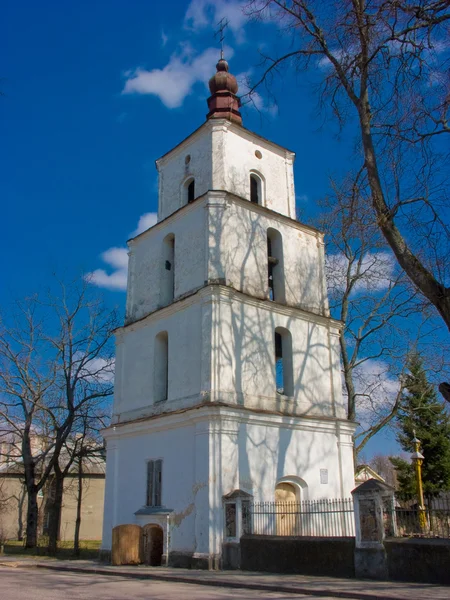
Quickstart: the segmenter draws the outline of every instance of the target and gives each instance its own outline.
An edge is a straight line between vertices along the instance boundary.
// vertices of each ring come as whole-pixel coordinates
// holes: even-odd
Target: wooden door
[[[163,531],[160,526],[153,524],[149,524],[143,527],[143,555],[145,564],[152,566],[161,566],[163,551]]]
[[[296,491],[293,485],[289,483],[280,483],[276,486],[275,495],[276,519],[276,529],[277,535],[286,536],[300,535],[297,529],[299,505],[297,501]]]

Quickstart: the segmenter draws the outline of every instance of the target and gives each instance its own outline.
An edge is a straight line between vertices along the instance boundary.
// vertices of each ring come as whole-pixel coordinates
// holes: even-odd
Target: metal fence
[[[389,508],[385,509],[385,521],[390,520],[393,524],[393,535],[396,537],[409,537],[450,538],[450,499],[447,497],[442,497],[429,500],[428,504],[424,509],[420,509],[417,505],[409,505],[397,506],[393,509]]]
[[[298,536],[331,537],[355,536],[355,529],[353,499],[330,499],[296,502],[259,502],[249,503],[244,526],[245,532],[257,535]]]

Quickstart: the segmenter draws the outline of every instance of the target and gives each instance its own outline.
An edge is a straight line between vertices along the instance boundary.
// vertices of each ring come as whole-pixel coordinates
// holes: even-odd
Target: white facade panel
[[[159,173],[159,189],[158,222],[164,219],[187,203],[187,198],[185,185],[191,178],[195,178],[195,197],[199,197],[212,188],[212,159],[213,153],[210,127],[205,127],[200,129],[171,152],[157,161],[157,165]]]
[[[216,186],[212,189],[224,189],[231,193],[250,200],[250,176],[253,172],[262,179],[261,199],[261,205],[269,209],[286,216],[295,219],[295,197],[293,173],[293,166],[294,154],[267,142],[244,129],[232,124],[224,136],[224,147],[217,149],[219,153],[223,153],[223,188]]]
[[[324,261],[324,248],[321,234],[314,230],[302,229],[283,219],[277,219],[275,215],[268,214],[251,205],[247,206],[242,202],[224,196],[221,202],[209,200],[208,210],[209,249],[208,272],[208,279],[213,280],[222,278],[232,288],[259,298],[269,298],[268,277],[268,260],[267,239],[269,227],[275,230],[281,235],[283,252],[283,264],[279,264],[276,268],[281,270],[284,281],[284,296],[283,303],[328,316],[328,305],[325,288]]]
[[[174,272],[174,300],[191,292],[203,286],[206,278],[206,248],[205,211],[201,202],[188,206],[181,220],[178,215],[153,227],[143,234],[130,241],[129,245],[131,257],[130,259],[127,298],[127,322],[138,320],[157,309],[166,305],[165,296],[162,290],[166,266],[166,259],[164,248],[164,240],[169,236],[173,236],[174,252],[174,264],[170,265]]]
[[[296,219],[293,169],[294,153],[263,139],[242,127],[226,120],[214,119],[206,123],[173,150],[157,161],[159,176],[159,198],[158,221],[163,220],[187,203],[187,198],[185,184],[193,178],[195,182],[195,197],[199,197],[209,190],[225,190],[250,201],[250,174],[256,174],[262,181],[260,204],[265,207],[292,219]]]
[[[162,508],[174,510],[170,514],[170,552],[183,552],[201,555],[213,555],[220,554],[224,528],[222,497],[236,489],[240,489],[252,495],[255,501],[273,501],[277,483],[284,480],[298,482],[298,500],[316,500],[324,498],[348,497],[354,486],[352,463],[350,459],[352,427],[345,424],[294,418],[238,413],[229,409],[204,408],[194,414],[167,416],[135,427],[131,424],[108,431],[108,453],[112,447],[119,457],[116,461],[116,494],[121,502],[114,506],[111,488],[107,492],[103,549],[110,549],[112,527],[118,524],[155,522],[158,517],[134,515],[146,502],[146,460],[162,459]],[[343,476],[339,447],[349,449],[343,461],[346,471]],[[322,468],[328,471],[328,483],[322,484],[320,474]]]
[[[345,418],[345,409],[340,388],[336,389],[335,383],[340,377],[339,356],[330,349],[330,329],[325,320],[311,320],[304,315],[273,306],[268,302],[259,302],[228,293],[224,290],[218,301],[219,309],[216,321],[217,333],[212,335],[218,340],[212,349],[213,370],[217,375],[212,388],[221,399],[249,407],[291,414],[301,414]],[[282,327],[291,333],[294,393],[291,398],[276,393],[275,356],[275,329]],[[332,329],[335,338],[338,334],[335,324]]]
[[[139,518],[134,513],[146,506],[147,461],[162,459],[162,506],[173,510],[172,517],[173,526],[171,543],[172,547],[181,550],[192,550],[195,527],[195,426],[188,426],[166,431],[154,431],[141,435],[113,435],[110,444],[114,445],[117,461],[115,476],[117,483],[115,493],[120,500],[114,508],[109,489],[106,495],[105,510],[107,521],[104,527],[103,547],[108,549],[108,539],[110,544],[112,527],[119,524],[141,523]],[[204,449],[207,456],[207,444]]]
[[[127,413],[135,413],[132,417],[142,416],[142,411],[154,407],[155,373],[155,358],[156,336],[161,332],[167,331],[168,337],[168,391],[167,400],[160,404],[159,410],[167,410],[167,406],[193,396],[197,402],[201,389],[201,360],[203,340],[202,331],[202,305],[197,302],[170,314],[159,314],[142,324],[132,326],[118,334],[118,344],[120,361],[117,365],[120,375],[116,382],[113,414],[116,420],[123,420]]]

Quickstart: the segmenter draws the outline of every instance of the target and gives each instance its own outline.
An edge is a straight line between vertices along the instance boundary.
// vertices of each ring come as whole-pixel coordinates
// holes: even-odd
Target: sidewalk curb
[[[0,562],[0,566],[6,566],[18,568],[34,568],[76,573],[104,575],[134,579],[148,579],[179,583],[192,584],[213,587],[224,587],[236,589],[247,589],[270,592],[276,592],[323,597],[345,598],[357,600],[399,600],[399,596],[361,591],[357,592],[333,589],[316,588],[312,589],[295,585],[290,586],[282,585],[274,585],[263,583],[251,583],[230,581],[226,577],[222,579],[198,579],[194,577],[157,573],[132,573],[119,570],[115,571],[99,567],[82,567],[52,564],[40,563]],[[415,597],[411,596],[411,600]]]

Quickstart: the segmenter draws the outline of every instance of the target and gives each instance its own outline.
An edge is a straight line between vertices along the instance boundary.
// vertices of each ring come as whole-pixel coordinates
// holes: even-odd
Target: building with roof
[[[242,127],[237,82],[222,58],[211,81],[206,122],[156,162],[159,178],[158,223],[130,241],[125,325],[117,331],[115,394],[112,425],[104,432],[107,443],[107,469],[102,550],[110,552],[114,526],[137,523],[160,549],[159,558],[149,560],[177,566],[214,568],[221,564],[223,545],[239,541],[245,504],[253,500],[294,500],[348,497],[354,486],[352,423],[347,420],[341,388],[339,341],[341,323],[330,318],[324,270],[324,234],[296,220],[293,166],[294,153]]]
[[[22,461],[16,458],[12,460],[3,460],[0,464],[0,534],[6,539],[21,539],[25,535],[26,525],[27,496],[24,482]],[[105,478],[105,459],[101,455],[83,458],[82,494],[80,540],[100,540],[102,536]],[[59,537],[63,541],[73,540],[77,515],[78,485],[78,466],[74,464],[65,478]],[[49,508],[52,498],[52,477],[38,495],[39,511],[39,535],[46,535],[48,528],[48,516]]]

